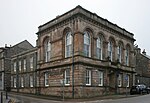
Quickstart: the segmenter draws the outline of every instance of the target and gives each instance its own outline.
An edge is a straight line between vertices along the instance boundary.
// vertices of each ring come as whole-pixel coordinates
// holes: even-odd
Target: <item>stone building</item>
[[[37,48],[35,47],[33,48],[28,50],[20,53],[16,55],[13,55],[11,60],[12,64],[11,71],[11,91],[16,92],[24,93],[28,93],[35,94],[36,92],[36,88],[37,82],[36,77],[37,79],[36,75],[37,61]]]
[[[23,51],[33,48],[33,46],[26,40],[24,41],[23,41],[13,46],[8,47],[6,44],[5,47],[1,47],[0,50],[0,90],[3,91],[7,89],[9,92],[10,90],[10,86],[11,84],[10,85],[11,81],[10,80],[11,76],[10,78],[11,66],[11,56],[14,55],[15,55]]]
[[[126,30],[114,24],[107,20],[102,18],[96,14],[89,11],[85,9],[80,6],[78,6],[73,9],[40,26],[39,26],[37,34],[38,35],[37,46],[37,54],[38,52],[37,63],[37,88],[38,88],[37,92],[42,95],[62,96],[63,89],[64,91],[64,96],[68,98],[77,98],[90,97],[108,94],[121,93],[125,92],[126,87],[129,89],[134,83],[134,61],[133,63],[134,57],[134,35]],[[62,88],[64,83],[64,89]]]
[[[6,65],[6,62],[8,64],[10,62],[10,58],[7,57],[7,53],[11,50],[10,49],[9,47],[1,47],[0,50],[0,89],[1,91],[6,90],[6,86],[7,88],[9,84],[10,86],[10,82],[7,82],[6,84],[7,79],[6,81],[7,77],[6,79],[7,76],[9,80],[9,75],[10,73],[9,68],[10,70],[10,66],[11,65]]]
[[[135,52],[136,56],[135,57],[136,63],[135,68],[136,72],[135,79],[135,84],[144,84],[148,86],[150,86],[150,56],[147,55],[145,50],[144,49],[142,53],[141,54],[141,49],[136,46],[135,48]]]

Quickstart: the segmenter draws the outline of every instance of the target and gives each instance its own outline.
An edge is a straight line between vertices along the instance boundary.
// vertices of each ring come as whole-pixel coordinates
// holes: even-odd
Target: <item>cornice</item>
[[[106,19],[103,18],[94,13],[91,12],[85,9],[80,6],[78,6],[73,9],[67,12],[62,15],[58,16],[54,19],[40,26],[39,27],[39,31],[37,32],[37,36],[38,35],[42,32],[49,29],[56,28],[60,26],[65,24],[66,22],[74,20],[75,18],[79,16],[84,19],[84,18],[96,25],[98,25],[105,29],[106,30],[110,29],[109,30],[109,32],[114,32],[114,31],[120,34],[122,34],[122,35],[131,39],[134,41],[136,40],[133,38],[134,34],[127,31],[123,28],[122,28],[117,25],[112,23]]]

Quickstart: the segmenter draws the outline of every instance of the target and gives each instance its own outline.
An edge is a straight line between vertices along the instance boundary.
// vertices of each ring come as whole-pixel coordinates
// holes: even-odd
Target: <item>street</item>
[[[150,95],[141,95],[143,96],[139,96],[130,98],[116,99],[112,100],[113,99],[103,100],[99,100],[87,102],[85,103],[150,103]]]
[[[68,99],[68,101],[64,101],[64,102],[71,103],[150,103],[150,95],[142,95],[140,96],[132,97],[117,99],[110,99],[112,98],[108,99],[95,100],[89,101],[79,101],[73,100],[69,101]],[[11,97],[15,99],[16,99],[16,103],[62,103],[63,101],[50,100],[37,98],[25,96],[17,95],[12,95],[14,96],[9,96]]]

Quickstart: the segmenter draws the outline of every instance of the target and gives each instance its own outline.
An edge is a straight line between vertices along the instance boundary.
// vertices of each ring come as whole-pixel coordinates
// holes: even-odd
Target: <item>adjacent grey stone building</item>
[[[35,94],[36,93],[37,77],[36,72],[37,74],[36,70],[37,66],[37,48],[35,47],[30,49],[17,54],[18,55],[13,55],[11,58],[11,65],[12,63],[11,68],[11,91],[16,92],[24,93],[28,93]]]
[[[136,59],[135,64],[136,62],[135,68],[136,72],[135,79],[135,84],[145,84],[146,86],[150,86],[150,56],[146,54],[146,52],[144,49],[141,53],[141,49],[136,46],[135,49],[135,61]]]
[[[11,81],[11,74],[10,76],[11,70],[11,56],[15,55],[19,53],[27,50],[33,48],[33,46],[26,40],[23,41],[13,46],[9,46],[9,48],[6,44],[5,47],[1,47],[0,50],[0,90],[3,91],[7,89],[9,91],[10,91]]]

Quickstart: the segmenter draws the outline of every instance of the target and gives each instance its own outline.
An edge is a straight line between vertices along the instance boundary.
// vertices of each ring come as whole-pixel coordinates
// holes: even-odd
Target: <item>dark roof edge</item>
[[[54,21],[59,18],[73,11],[77,8],[79,8],[84,9],[79,5],[74,8],[63,14],[59,16],[58,16],[55,18],[42,25],[39,26],[38,28],[39,28],[50,23],[50,22]]]
[[[79,14],[80,12],[81,14],[83,9],[83,13],[84,11],[86,12],[93,15],[94,16],[96,16],[105,22],[107,22],[112,25],[122,30],[122,32],[125,32],[131,35],[132,36],[134,36],[134,34],[128,31],[123,28],[122,28],[115,24],[111,22],[106,19],[103,18],[99,16],[95,13],[90,12],[89,10],[85,9],[79,5],[69,11],[59,16],[58,16],[50,21],[44,24],[39,26],[38,29],[39,27],[39,31],[35,34],[37,34],[41,31],[40,28],[58,19],[64,16],[65,15],[66,15],[73,11],[77,9],[81,9],[81,11],[79,11]],[[112,29],[113,29],[113,28],[112,27]],[[44,29],[43,28],[43,30],[44,30]],[[134,40],[135,42],[135,39]]]
[[[12,46],[13,47],[17,46],[23,43],[23,42],[27,42],[29,44],[33,47],[34,47],[29,41],[25,40],[22,41]]]

